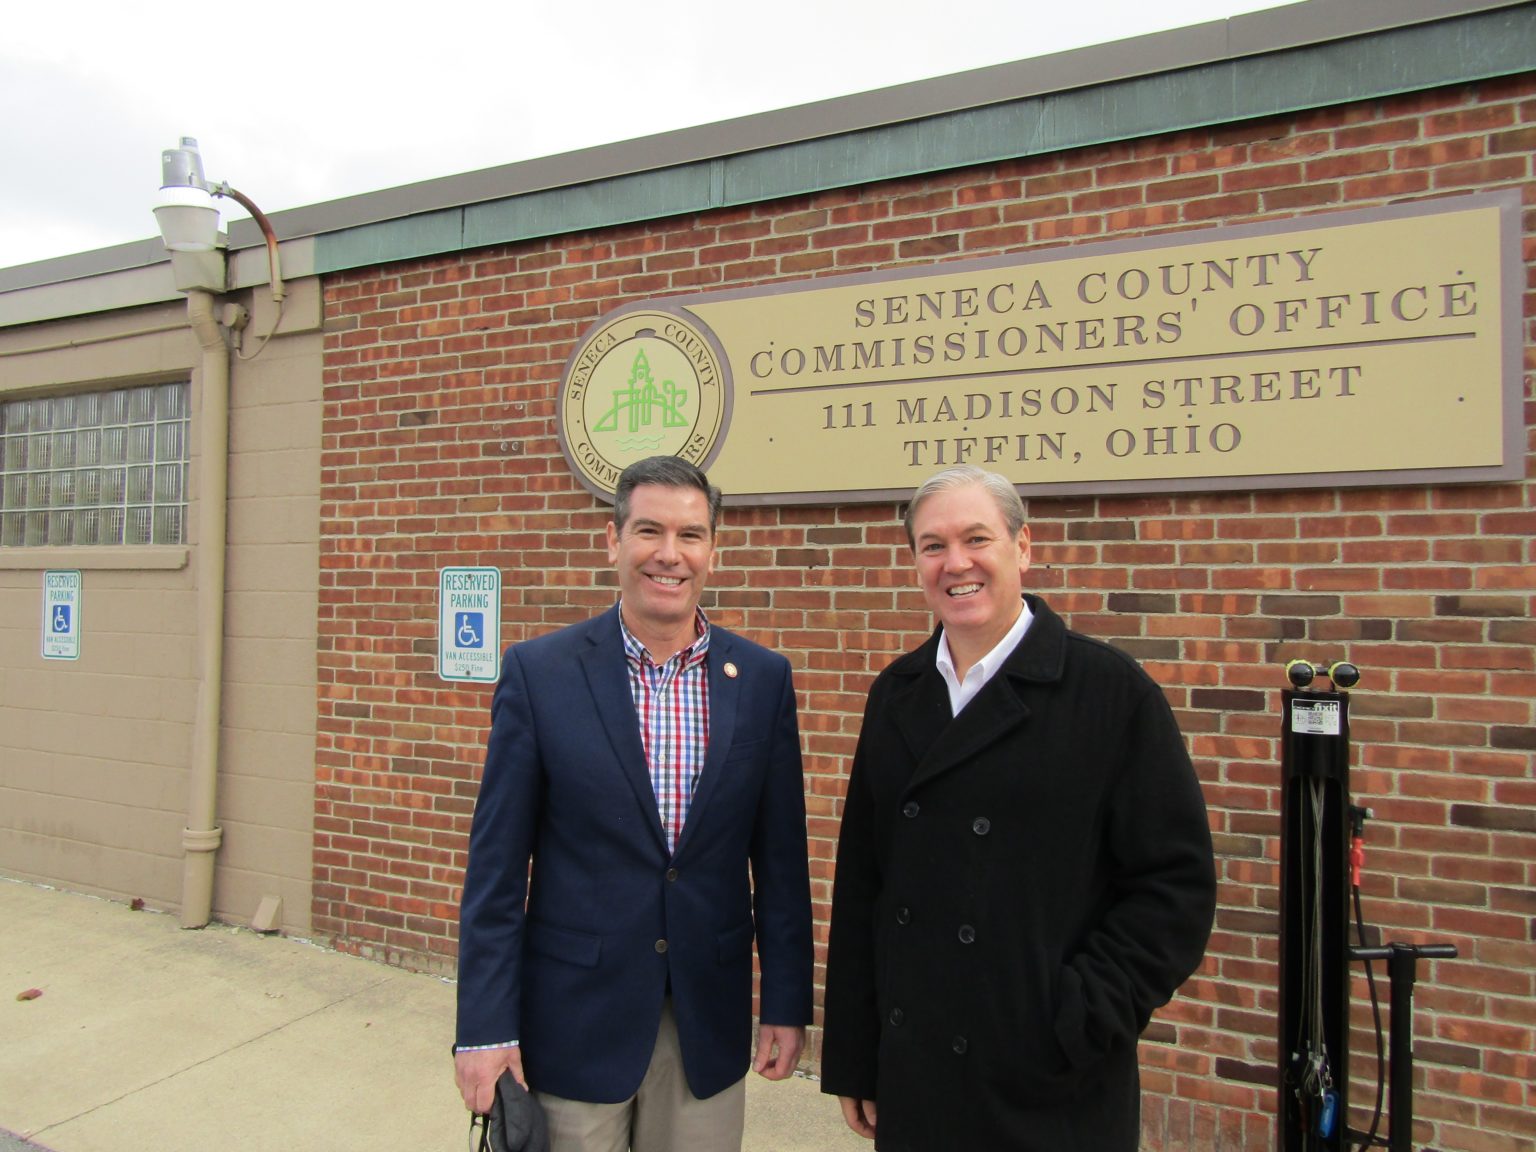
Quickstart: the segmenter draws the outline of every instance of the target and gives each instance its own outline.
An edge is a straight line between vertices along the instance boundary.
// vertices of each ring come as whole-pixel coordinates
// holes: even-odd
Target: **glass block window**
[[[0,401],[0,547],[22,546],[184,544],[189,446],[189,384],[182,381],[99,392]]]

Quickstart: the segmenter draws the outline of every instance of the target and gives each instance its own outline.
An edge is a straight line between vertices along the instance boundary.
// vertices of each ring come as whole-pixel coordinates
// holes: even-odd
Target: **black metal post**
[[[1348,696],[1342,691],[1284,691],[1281,741],[1282,793],[1279,1063],[1280,1102],[1278,1131],[1280,1152],[1343,1152],[1348,1102],[1348,809]],[[1303,669],[1287,669],[1298,688],[1312,682],[1314,667],[1307,663]]]
[[[1413,998],[1418,962],[1421,958],[1455,958],[1458,950],[1450,945],[1414,945],[1395,943],[1390,945],[1388,970],[1391,983],[1389,1016],[1390,1030],[1390,1073],[1389,1092],[1390,1152],[1412,1152],[1413,1106]]]
[[[1390,1029],[1389,1056],[1390,1071],[1388,1104],[1389,1138],[1384,1142],[1391,1152],[1412,1152],[1413,1104],[1413,997],[1417,974],[1417,962],[1422,959],[1453,959],[1459,955],[1454,945],[1392,943],[1384,946],[1350,948],[1350,958],[1364,962],[1387,959],[1390,984],[1389,1025]]]
[[[1413,997],[1419,959],[1456,958],[1453,945],[1396,943],[1375,947],[1349,947],[1349,919],[1351,810],[1348,783],[1349,736],[1347,691],[1310,689],[1314,679],[1326,676],[1335,689],[1350,689],[1361,679],[1358,667],[1343,661],[1327,667],[1296,659],[1285,670],[1295,691],[1283,691],[1280,907],[1279,1152],[1343,1152],[1349,1137],[1398,1152],[1413,1152]],[[1390,1139],[1356,1132],[1347,1129],[1349,1050],[1349,961],[1387,959],[1390,984]],[[1358,825],[1368,813],[1362,809],[1352,812]]]

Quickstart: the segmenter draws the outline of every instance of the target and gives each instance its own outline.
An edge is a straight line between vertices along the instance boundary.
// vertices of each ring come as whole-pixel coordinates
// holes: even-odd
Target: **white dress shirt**
[[[957,715],[995,674],[1024,636],[1032,621],[1032,613],[1027,603],[1021,600],[1019,617],[995,647],[968,669],[963,679],[957,678],[954,662],[946,634],[941,632],[936,658],[936,665],[947,686],[951,705],[952,716]]]

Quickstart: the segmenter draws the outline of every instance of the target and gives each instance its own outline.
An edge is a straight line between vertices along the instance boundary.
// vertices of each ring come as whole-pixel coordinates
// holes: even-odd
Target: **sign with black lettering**
[[[1314,735],[1336,736],[1340,735],[1342,710],[1340,703],[1335,700],[1321,700],[1298,697],[1291,700],[1291,724],[1293,732]]]
[[[607,497],[625,463],[660,451],[699,461],[736,503],[897,499],[942,467],[969,462],[1010,477],[1026,495],[1488,481],[1522,476],[1519,197],[1494,193],[808,281],[670,298],[619,309],[597,323],[570,357],[560,397],[561,441],[584,484]]]

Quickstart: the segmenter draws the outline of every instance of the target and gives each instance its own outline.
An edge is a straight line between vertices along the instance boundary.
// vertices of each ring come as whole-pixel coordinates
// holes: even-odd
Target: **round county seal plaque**
[[[612,500],[619,475],[628,464],[652,455],[675,455],[703,468],[715,454],[728,413],[730,388],[727,364],[712,333],[699,320],[685,314],[648,309],[619,312],[599,321],[577,346],[567,364],[558,401],[558,429],[562,451],[584,485],[604,499]]]

